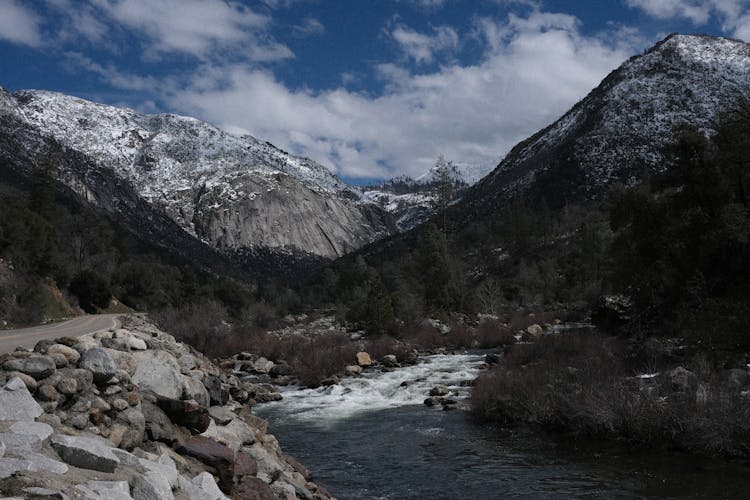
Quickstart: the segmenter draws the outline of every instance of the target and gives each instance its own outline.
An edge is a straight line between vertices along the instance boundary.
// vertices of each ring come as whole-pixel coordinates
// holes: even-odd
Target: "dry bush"
[[[366,344],[365,350],[370,354],[372,358],[378,360],[387,355],[395,355],[397,359],[400,363],[411,362],[415,361],[415,357],[413,349],[408,345],[403,342],[388,335],[380,335],[369,340]]]
[[[462,324],[460,324],[453,327],[451,331],[447,335],[447,341],[450,347],[458,349],[473,347],[476,339],[476,332],[471,328]]]
[[[175,336],[178,340],[189,344],[210,357],[217,355],[215,351],[225,343],[230,334],[230,328],[226,321],[228,314],[225,308],[216,301],[209,300],[197,304],[193,304],[180,308],[170,307],[152,315],[159,327]]]
[[[441,333],[437,328],[427,325],[422,325],[417,328],[415,332],[405,338],[406,342],[419,350],[429,350],[447,347],[448,343],[446,336]]]
[[[578,333],[544,338],[533,344],[521,344],[512,346],[499,366],[483,374],[475,384],[472,395],[473,414],[478,418],[507,425],[529,423],[550,429],[591,436],[621,438],[644,445],[667,445],[702,454],[732,456],[750,456],[750,406],[737,388],[730,386],[700,359],[694,361],[696,380],[689,391],[675,393],[666,377],[647,390],[640,390],[638,381],[629,377],[624,346],[621,340],[601,337],[593,333]]]
[[[513,330],[498,319],[484,319],[480,324],[477,330],[476,339],[480,348],[485,349],[502,346],[506,346],[514,344],[516,340],[513,334]]]
[[[533,324],[537,324],[542,325],[546,323],[552,323],[557,318],[557,314],[555,312],[547,311],[534,312],[524,311],[515,311],[510,316],[508,323],[510,327],[513,331],[524,330],[529,326]]]

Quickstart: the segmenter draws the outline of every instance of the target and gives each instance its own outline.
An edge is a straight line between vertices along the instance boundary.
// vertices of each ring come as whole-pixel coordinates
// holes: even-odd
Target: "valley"
[[[9,418],[0,418],[0,442],[11,456],[0,456],[0,494],[36,487],[101,499],[104,486],[89,480],[90,463],[78,458],[79,436],[96,442],[109,480],[127,498],[305,498],[579,498],[735,498],[747,491],[750,437],[750,44],[728,37],[672,34],[621,64],[558,119],[512,147],[494,169],[436,155],[435,166],[420,176],[348,182],[324,165],[232,128],[173,113],[148,113],[45,90],[0,90],[0,375],[0,397],[21,398],[34,415],[21,418],[43,434],[26,439]],[[56,487],[48,475],[65,468],[65,483]]]

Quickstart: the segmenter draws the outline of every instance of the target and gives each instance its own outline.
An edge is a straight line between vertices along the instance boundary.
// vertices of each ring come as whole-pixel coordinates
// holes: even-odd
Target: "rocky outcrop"
[[[15,494],[88,499],[165,499],[284,498],[327,499],[331,496],[300,472],[301,465],[283,454],[276,439],[267,433],[267,424],[250,412],[251,394],[268,393],[269,387],[258,387],[223,372],[197,352],[154,327],[140,315],[124,318],[125,328],[72,339],[39,342],[33,352],[22,350],[0,357],[0,461],[0,487]],[[215,395],[221,406],[208,407]]]
[[[395,232],[396,226],[390,214],[368,201],[321,165],[311,160],[293,156],[251,136],[235,136],[196,119],[168,114],[144,115],[131,110],[98,104],[62,94],[40,91],[22,91],[11,94],[1,91],[0,114],[10,117],[30,131],[55,142],[87,160],[85,164],[62,165],[58,178],[87,202],[120,211],[126,208],[118,198],[102,191],[102,185],[118,182],[126,184],[140,200],[167,217],[188,234],[228,255],[242,249],[266,248],[284,252],[294,251],[325,258],[334,258]],[[16,125],[8,133],[18,134]],[[26,137],[19,144],[27,146]]]

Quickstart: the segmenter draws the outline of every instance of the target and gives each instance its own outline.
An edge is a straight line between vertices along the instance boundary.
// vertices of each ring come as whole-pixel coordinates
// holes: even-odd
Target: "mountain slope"
[[[620,181],[631,184],[645,170],[660,171],[664,169],[662,149],[674,140],[676,126],[687,122],[710,134],[715,129],[715,120],[741,98],[750,96],[750,45],[730,39],[690,35],[671,35],[642,55],[633,57],[612,73],[593,91],[556,122],[514,147],[495,169],[464,196],[462,209],[468,213],[489,215],[505,205],[516,194],[530,195],[538,200],[543,198],[552,206],[561,206],[568,200],[596,197],[610,184]]]
[[[51,92],[22,91],[11,94],[0,90],[0,111],[6,119],[22,125],[4,129],[14,135],[22,129],[54,141],[67,151],[74,152],[84,160],[85,172],[75,166],[59,175],[62,181],[92,203],[102,203],[92,192],[93,177],[102,176],[113,182],[127,185],[135,196],[169,218],[188,234],[227,254],[272,250],[328,258],[336,257],[393,232],[395,228],[389,215],[374,205],[360,202],[357,194],[324,167],[310,160],[293,156],[250,136],[234,136],[196,119],[168,114],[147,115]],[[19,138],[26,145],[35,142]],[[119,200],[113,199],[115,211]]]

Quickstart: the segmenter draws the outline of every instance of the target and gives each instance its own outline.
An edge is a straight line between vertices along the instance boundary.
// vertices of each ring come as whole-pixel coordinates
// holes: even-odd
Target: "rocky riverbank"
[[[36,497],[98,499],[221,499],[225,498],[290,499],[332,499],[323,488],[310,481],[310,473],[297,461],[283,453],[275,437],[267,433],[267,423],[251,412],[252,403],[281,398],[271,385],[246,382],[216,366],[198,352],[155,327],[144,316],[132,315],[122,318],[123,328],[76,338],[64,338],[39,342],[32,351],[22,350],[0,357],[0,494],[21,498]]]

